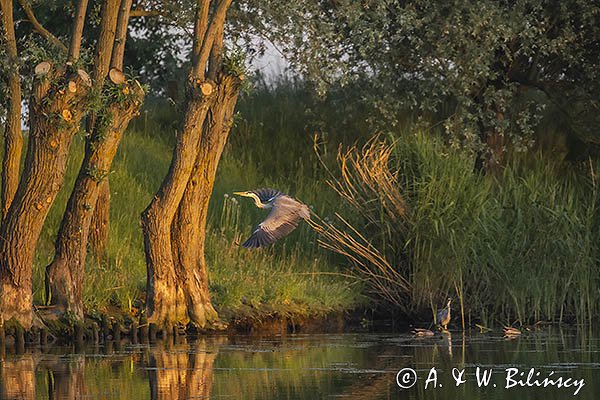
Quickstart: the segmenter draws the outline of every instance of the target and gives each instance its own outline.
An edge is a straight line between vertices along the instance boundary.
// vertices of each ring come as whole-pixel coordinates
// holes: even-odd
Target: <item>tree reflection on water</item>
[[[600,392],[592,383],[600,379],[600,343],[595,335],[548,330],[528,333],[508,342],[499,334],[465,336],[458,333],[419,338],[406,334],[365,334],[204,337],[189,342],[180,338],[178,343],[163,341],[151,344],[133,345],[125,341],[81,349],[53,346],[29,349],[23,354],[8,346],[5,354],[0,352],[0,398],[5,399],[187,399],[191,398],[280,399],[311,399],[336,396],[352,399],[394,399],[400,397],[431,400],[460,397],[466,399],[489,397],[509,400],[515,397],[542,396],[545,400],[562,399],[566,394],[557,389],[540,391],[536,388],[513,391],[480,388],[473,384],[456,388],[449,373],[454,368],[470,370],[476,365],[500,369],[507,365],[528,368],[552,369],[579,379],[585,379],[586,385],[577,398],[589,400],[599,398]],[[442,386],[432,392],[419,383],[405,392],[396,385],[396,373],[402,368],[413,368],[421,374],[433,367],[438,369]]]

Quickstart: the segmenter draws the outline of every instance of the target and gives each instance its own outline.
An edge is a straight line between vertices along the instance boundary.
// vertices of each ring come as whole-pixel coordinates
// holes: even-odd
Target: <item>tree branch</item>
[[[218,27],[213,44],[211,51],[210,58],[208,69],[208,79],[215,80],[219,71],[220,71],[222,64],[223,45],[224,31],[224,23]]]
[[[121,0],[105,0],[102,5],[101,14],[100,31],[97,42],[95,52],[93,72],[93,82],[94,88],[99,89],[103,87],[105,79],[109,71],[116,32],[116,26]],[[92,132],[97,116],[93,113],[89,113],[86,122],[86,132]]]
[[[13,13],[13,9],[12,0],[0,0],[0,14],[1,20],[0,43],[4,43],[8,57],[10,63],[16,63],[18,56],[17,44],[15,35]]]
[[[27,0],[17,0],[35,30],[43,37],[51,43],[58,47],[65,53],[69,52],[68,51],[67,47],[55,36],[41,25],[35,16],[32,9]]]
[[[194,65],[198,62],[200,54],[202,44],[206,31],[208,24],[208,17],[210,6],[211,0],[198,0],[195,25],[194,26],[193,44],[192,59],[192,64]]]
[[[122,0],[118,16],[114,46],[112,52],[111,63],[111,67],[122,71],[125,45],[127,37],[127,31],[131,8],[132,4],[132,0]]]
[[[79,59],[83,31],[88,2],[88,0],[80,0],[78,3],[77,12],[76,10],[75,20],[71,37],[71,40],[69,48],[68,61],[75,61]]]
[[[112,52],[116,31],[117,17],[119,12],[120,0],[107,0],[103,2],[101,14],[100,32],[96,47],[96,52],[94,62],[94,70],[93,79],[95,87],[99,88],[103,86],[106,77],[109,70]]]
[[[193,65],[192,76],[194,78],[203,80],[204,78],[205,71],[209,56],[219,29],[224,25],[227,11],[232,1],[233,0],[220,0],[211,22],[204,37],[197,63]]]

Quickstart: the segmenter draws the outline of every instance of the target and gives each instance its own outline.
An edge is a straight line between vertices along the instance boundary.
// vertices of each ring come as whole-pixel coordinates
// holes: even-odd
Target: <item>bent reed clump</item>
[[[345,201],[349,210],[332,223],[320,223],[322,245],[347,257],[365,281],[372,294],[411,315],[421,313],[428,308],[433,311],[448,296],[456,297],[463,326],[479,321],[491,325],[519,323],[526,324],[542,320],[587,322],[595,315],[600,304],[598,262],[598,201],[597,162],[593,161],[580,165],[552,161],[541,154],[515,155],[497,180],[473,171],[474,157],[450,148],[431,135],[417,134],[395,138],[375,137],[363,147],[340,151],[338,158],[339,173],[329,183]]]

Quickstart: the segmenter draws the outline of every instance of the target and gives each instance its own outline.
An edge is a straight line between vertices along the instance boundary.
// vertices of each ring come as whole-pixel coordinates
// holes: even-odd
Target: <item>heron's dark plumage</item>
[[[249,192],[256,195],[263,204],[267,205],[271,210],[265,220],[259,224],[252,234],[250,238],[241,245],[246,248],[254,248],[263,247],[271,244],[289,234],[297,227],[301,220],[306,220],[310,219],[310,211],[308,207],[302,203],[274,189],[260,189]]]
[[[267,203],[269,202],[276,197],[283,194],[283,193],[275,189],[269,188],[260,188],[262,189],[253,190],[252,192],[254,193],[258,196],[262,203]]]
[[[264,231],[259,228],[254,231],[250,238],[247,239],[242,245],[242,247],[247,248],[257,248],[267,246],[275,241]]]

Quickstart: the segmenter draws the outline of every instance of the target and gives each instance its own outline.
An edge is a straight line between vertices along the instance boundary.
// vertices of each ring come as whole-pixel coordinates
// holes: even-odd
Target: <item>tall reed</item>
[[[347,204],[348,212],[337,217],[336,222],[319,221],[322,245],[347,257],[374,293],[393,305],[409,313],[419,313],[428,308],[434,311],[449,295],[457,298],[464,324],[478,320],[488,323],[532,322],[544,319],[563,321],[567,316],[581,322],[592,318],[599,304],[598,264],[597,184],[592,161],[584,167],[550,161],[540,153],[514,157],[498,181],[473,171],[473,157],[460,151],[450,149],[431,135],[402,135],[396,141],[379,135],[361,148],[353,147],[341,152],[338,158],[339,173],[330,180],[330,184]]]

